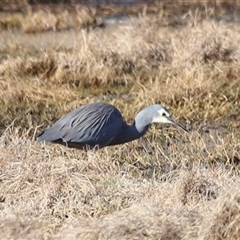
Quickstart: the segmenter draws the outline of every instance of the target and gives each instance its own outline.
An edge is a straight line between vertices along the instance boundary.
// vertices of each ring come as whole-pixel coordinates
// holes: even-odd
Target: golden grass
[[[48,110],[48,106],[60,105],[61,111],[57,108],[58,114],[57,118],[65,112],[81,104],[107,99],[120,107],[127,119],[132,118],[137,111],[146,105],[156,102],[160,102],[173,108],[179,117],[196,121],[211,120],[215,119],[224,120],[224,124],[233,124],[226,119],[237,117],[239,112],[239,72],[238,68],[239,48],[238,43],[240,36],[236,33],[234,24],[220,24],[210,21],[203,22],[196,26],[190,26],[177,30],[153,26],[142,19],[128,29],[120,28],[106,35],[101,31],[86,31],[76,32],[73,36],[74,40],[67,39],[67,32],[57,36],[66,40],[61,46],[39,49],[21,43],[18,46],[18,38],[27,40],[27,36],[16,36],[16,43],[13,39],[14,51],[11,44],[5,44],[2,51],[14,53],[3,58],[0,65],[1,81],[1,105],[3,110],[0,114],[5,125],[11,124],[12,120],[17,117],[17,110],[25,113],[31,111],[34,115],[38,115],[39,119],[34,120],[33,125],[40,124],[43,120],[41,116],[48,120],[50,118],[43,114]],[[73,47],[69,48],[64,47],[70,40]],[[121,96],[126,96],[122,102]],[[17,98],[19,104],[14,104]],[[15,110],[10,111],[9,106]],[[56,114],[52,112],[52,118]]]
[[[150,143],[139,143],[135,142],[112,148],[106,148],[96,153],[66,149],[60,146],[47,145],[39,144],[24,136],[18,137],[17,129],[11,128],[0,138],[1,162],[1,229],[2,239],[14,238],[21,239],[44,239],[49,237],[53,239],[173,239],[237,239],[239,235],[239,189],[238,162],[232,163],[233,155],[239,162],[239,140],[234,138],[227,142],[227,135],[219,138],[212,148],[206,151],[208,144],[204,145],[204,138],[199,135],[197,139],[193,136],[198,132],[193,132],[189,135],[184,135],[180,141],[170,142],[167,150],[155,139]],[[154,150],[147,152],[145,147],[150,144]],[[180,143],[183,139],[188,140],[187,146]],[[226,164],[224,158],[229,160]],[[142,145],[143,149],[138,148]]]
[[[53,23],[51,29],[57,28],[54,18],[58,19],[58,13],[42,11],[36,18],[34,10],[19,21],[21,27],[26,26],[25,33],[11,31],[1,33],[0,46],[1,57],[0,62],[0,127],[2,134],[0,138],[0,233],[0,239],[206,239],[239,239],[239,226],[240,212],[239,203],[239,168],[240,150],[239,135],[240,97],[239,64],[240,54],[238,26],[233,22],[219,22],[194,14],[189,18],[184,26],[176,28],[172,25],[160,24],[162,17],[142,16],[130,23],[123,25],[109,26],[104,29],[86,29],[78,30],[67,19],[70,15],[63,16],[61,29],[72,28],[68,31],[41,33],[46,20]],[[153,126],[144,138],[124,145],[106,148],[95,153],[79,151],[54,145],[44,145],[35,141],[35,137],[45,127],[65,113],[82,104],[100,101],[112,103],[120,109],[127,121],[131,122],[138,111],[145,106],[159,102],[169,108],[175,118],[189,125],[190,133],[186,134],[173,127],[165,126]],[[13,19],[12,14],[5,17]],[[39,29],[34,30],[37,24]]]
[[[10,14],[3,12],[0,13],[1,18],[0,23],[0,29],[4,30],[5,29],[10,30],[12,29],[19,30],[26,33],[33,33],[47,31],[51,31],[68,30],[72,28],[80,29],[85,28],[89,26],[93,26],[97,24],[97,20],[95,15],[95,11],[89,8],[78,8],[70,10],[64,8],[60,11],[56,13],[54,12],[54,8],[51,10],[47,8],[41,8],[36,11],[29,6],[24,12],[14,12]]]

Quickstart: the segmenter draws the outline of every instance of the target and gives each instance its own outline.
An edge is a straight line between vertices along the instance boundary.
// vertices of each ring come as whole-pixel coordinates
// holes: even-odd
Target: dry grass
[[[23,43],[27,36],[18,35],[14,38],[2,43],[3,56],[1,61],[0,72],[2,77],[0,90],[2,97],[0,104],[3,110],[1,112],[2,121],[5,125],[9,125],[15,117],[19,121],[18,114],[24,111],[24,123],[30,111],[31,122],[26,128],[42,123],[43,119],[50,119],[54,116],[57,118],[65,112],[81,104],[98,100],[106,100],[119,106],[128,120],[143,106],[156,102],[161,102],[175,109],[175,115],[194,121],[212,121],[217,119],[229,125],[239,125],[236,121],[232,122],[231,119],[238,118],[239,109],[239,77],[238,62],[240,53],[238,43],[240,36],[236,32],[234,24],[218,24],[212,21],[206,21],[194,26],[190,25],[179,30],[158,27],[146,22],[142,19],[135,23],[128,29],[120,28],[105,34],[101,31],[84,31],[72,33],[71,39],[66,38],[68,33],[52,34],[55,43],[59,38],[64,39],[57,45],[49,47],[45,41],[44,46],[30,46]],[[56,108],[58,116],[54,112],[48,113],[49,107]],[[18,104],[12,104],[17,100]],[[33,43],[37,39],[32,39]],[[38,119],[33,118],[38,115]]]
[[[240,208],[239,181],[240,145],[239,139],[240,119],[240,73],[239,68],[240,54],[238,24],[233,22],[218,22],[193,12],[182,27],[176,27],[169,23],[161,24],[162,15],[151,17],[144,14],[130,23],[123,25],[109,26],[104,29],[84,29],[77,31],[71,21],[59,20],[66,27],[60,29],[72,28],[68,31],[39,33],[39,29],[34,30],[36,25],[43,29],[45,19],[53,22],[59,18],[58,13],[42,11],[35,19],[34,12],[28,12],[30,18],[20,18],[19,23],[34,34],[13,32],[1,32],[0,47],[1,56],[0,61],[0,126],[3,130],[0,139],[0,227],[0,239],[205,239],[239,239]],[[82,104],[97,101],[104,101],[117,105],[129,122],[140,109],[149,104],[160,102],[169,108],[175,117],[183,122],[188,122],[190,133],[184,134],[172,127],[154,126],[144,138],[125,145],[102,149],[96,153],[77,151],[59,146],[43,145],[34,141],[36,134],[63,114]],[[13,19],[12,14],[5,17]],[[37,21],[31,25],[30,20]],[[67,19],[72,16],[66,13]]]
[[[156,139],[151,144],[153,151],[140,150],[137,142],[113,148],[107,148],[95,153],[88,153],[63,148],[59,146],[45,146],[24,137],[19,138],[16,130],[9,129],[1,138],[0,146],[1,150],[1,213],[1,238],[30,239],[34,238],[43,239],[185,239],[238,239],[239,233],[239,183],[238,162],[230,162],[234,155],[239,153],[239,140],[234,138],[226,144],[227,135],[223,141],[215,144],[211,156],[204,155],[205,151],[201,145],[204,140],[200,135],[197,142],[193,132],[183,138],[189,140],[187,148],[184,144],[170,142],[169,147],[169,153],[165,154],[163,148]],[[230,161],[222,164],[224,158]],[[239,160],[239,154],[234,157]],[[190,151],[196,150],[195,155]]]
[[[49,9],[48,7],[44,7],[40,8],[36,11],[29,5],[24,12],[14,12],[10,14],[5,12],[0,13],[1,18],[0,23],[0,30],[16,30],[27,33],[34,33],[48,31],[59,31],[68,30],[73,28],[77,30],[91,26],[94,26],[98,24],[95,10],[90,8],[85,8],[65,9],[64,7],[59,11],[53,11],[57,8]]]

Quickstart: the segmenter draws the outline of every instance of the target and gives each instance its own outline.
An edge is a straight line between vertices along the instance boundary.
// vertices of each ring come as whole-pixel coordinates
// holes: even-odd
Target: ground
[[[22,11],[2,11],[0,21],[1,34],[0,43],[0,190],[0,239],[196,239],[239,239],[240,210],[239,175],[240,151],[240,71],[239,66],[240,56],[239,7],[236,1],[226,4],[220,2],[200,4],[196,1],[191,5],[179,0],[177,7],[158,2],[150,6],[142,5],[130,8],[110,7],[99,8],[50,6],[32,6],[26,1]],[[188,127],[189,133],[170,125],[153,125],[143,138],[123,145],[104,148],[96,152],[85,152],[56,145],[44,144],[35,141],[37,135],[64,114],[81,105],[99,101],[110,103],[118,107],[127,122],[132,123],[136,113],[146,106],[159,102],[169,109],[175,119]]]

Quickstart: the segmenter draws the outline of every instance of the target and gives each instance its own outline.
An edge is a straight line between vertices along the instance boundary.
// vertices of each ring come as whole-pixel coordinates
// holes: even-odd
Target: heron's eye
[[[164,112],[163,111],[162,116],[166,116],[166,113]]]

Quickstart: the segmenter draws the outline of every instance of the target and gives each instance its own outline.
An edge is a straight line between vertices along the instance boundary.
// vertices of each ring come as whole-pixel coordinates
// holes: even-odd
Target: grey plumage
[[[146,132],[151,123],[157,122],[172,123],[180,127],[184,130],[187,131],[185,127],[171,118],[167,110],[160,105],[153,105],[145,108],[137,114],[133,125],[127,125],[118,109],[112,105],[104,103],[94,103],[79,107],[61,118],[51,127],[38,136],[37,140],[61,144],[72,148],[85,149],[91,149],[95,147],[102,148],[102,147],[120,144],[128,142],[143,136]]]

